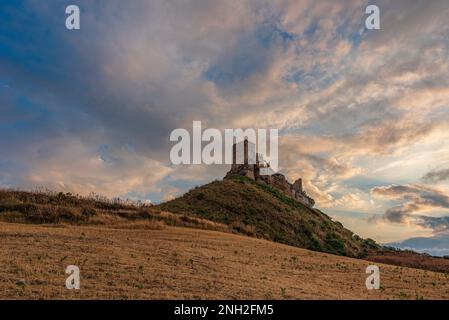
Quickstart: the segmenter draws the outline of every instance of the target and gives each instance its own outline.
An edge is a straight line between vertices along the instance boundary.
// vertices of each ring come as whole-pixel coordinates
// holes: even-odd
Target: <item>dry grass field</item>
[[[381,280],[381,290],[367,290],[365,286],[365,268],[373,262],[305,250],[264,240],[214,231],[139,223],[113,227],[95,226],[44,225],[19,224],[0,222],[0,299],[261,299],[449,299],[449,278],[447,274],[380,264]],[[65,267],[72,264],[79,265],[81,272],[81,290],[69,290],[65,288]]]

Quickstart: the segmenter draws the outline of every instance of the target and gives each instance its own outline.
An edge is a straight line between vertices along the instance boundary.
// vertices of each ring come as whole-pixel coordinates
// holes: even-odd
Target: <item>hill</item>
[[[378,247],[374,241],[362,239],[349,230],[344,228],[341,223],[332,221],[330,217],[317,209],[311,208],[287,196],[272,186],[264,184],[242,176],[233,176],[222,181],[215,181],[206,185],[192,189],[181,197],[159,205],[162,210],[180,214],[187,214],[228,225],[242,233],[294,246],[313,250],[354,257],[366,257],[369,249]]]
[[[131,230],[159,230],[169,226],[183,227],[246,235],[274,240],[297,246],[339,254],[344,254],[377,262],[441,272],[449,273],[449,259],[438,258],[407,251],[402,251],[385,248],[378,248],[372,240],[363,240],[350,232],[318,210],[305,207],[273,189],[257,184],[251,180],[237,178],[223,181],[217,181],[205,186],[193,189],[182,197],[158,206],[135,203],[118,199],[108,199],[95,195],[85,197],[68,193],[44,191],[32,192],[9,190],[0,190],[0,221],[11,223],[32,224],[44,224],[63,227],[69,225],[80,227],[95,226],[109,228],[125,228]],[[322,246],[316,246],[307,237],[314,234],[321,239]],[[337,235],[341,241],[330,241],[325,232],[332,235]],[[345,241],[349,241],[354,251],[347,253]],[[247,200],[236,203],[240,196]],[[335,243],[343,243],[345,246],[335,247]],[[254,196],[266,197],[255,201]],[[171,209],[177,213],[167,211],[162,208]],[[322,225],[322,228],[309,228],[315,226]],[[335,251],[342,247],[346,251]],[[366,257],[366,247],[369,251]],[[280,238],[275,235],[280,234]]]
[[[367,290],[365,286],[366,267],[372,263],[368,261],[310,251],[264,240],[222,232],[165,226],[157,229],[136,230],[130,226],[112,227],[104,225],[95,226],[18,224],[0,222],[0,299],[449,299],[449,283],[445,274],[381,264],[376,263],[381,271],[381,290]],[[79,265],[81,278],[81,290],[67,290],[64,285],[67,277],[64,269],[69,265]]]
[[[231,232],[237,232],[228,226],[203,219],[181,214],[175,214],[168,212],[164,212],[152,205],[147,205],[119,199],[109,199],[96,195],[82,196],[69,193],[46,191],[40,191],[32,192],[0,189],[0,221],[15,223],[92,225],[103,225],[115,227],[123,225],[139,228],[155,228],[167,225]]]

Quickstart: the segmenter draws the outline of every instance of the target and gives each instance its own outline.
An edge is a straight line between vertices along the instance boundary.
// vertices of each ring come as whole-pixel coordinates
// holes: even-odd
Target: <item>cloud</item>
[[[442,256],[449,255],[449,238],[447,234],[439,234],[439,235],[427,237],[415,237],[404,240],[399,242],[387,243],[385,245],[399,248],[412,250],[423,253],[427,253],[436,256]]]
[[[449,169],[443,169],[439,170],[431,171],[425,174],[422,179],[426,182],[429,183],[434,183],[443,181],[449,179]]]
[[[9,168],[13,168],[14,170],[0,172],[0,181],[7,185],[11,185],[13,180],[17,187],[25,189],[40,186],[44,186],[53,190],[59,190],[81,194],[95,193],[111,197],[117,196],[138,198],[147,200],[150,190],[156,192],[160,187],[157,182],[174,170],[161,163],[138,154],[133,150],[132,146],[124,146],[120,148],[116,148],[105,145],[97,149],[89,148],[77,139],[68,138],[66,139],[55,139],[40,144],[39,148],[29,159],[29,165],[25,167],[15,167],[14,164],[9,164]]]
[[[383,219],[390,222],[404,224],[414,224],[426,228],[431,228],[435,233],[449,232],[449,216],[436,217],[419,214],[420,212],[427,211],[434,209],[441,209],[446,212],[449,207],[449,196],[443,191],[425,186],[419,185],[393,185],[382,187],[376,187],[371,190],[373,195],[396,200],[401,200],[402,204],[388,209],[384,214]]]
[[[371,179],[379,164],[388,169],[388,163],[405,163],[413,148],[434,148],[443,152],[448,128],[449,71],[448,48],[447,1],[419,1],[381,1],[382,32],[364,30],[364,1],[355,0],[342,2],[328,1],[152,1],[136,0],[131,3],[115,0],[96,2],[81,0],[82,26],[80,31],[70,32],[65,29],[58,12],[64,12],[64,2],[25,0],[3,4],[0,14],[0,113],[0,150],[9,150],[0,161],[0,183],[5,186],[33,187],[37,182],[81,190],[104,189],[109,195],[141,195],[157,201],[167,196],[182,193],[195,184],[221,177],[226,169],[213,167],[175,168],[169,164],[169,133],[177,127],[190,128],[192,120],[202,120],[204,127],[227,128],[246,127],[279,128],[281,133],[280,162],[283,171],[292,179],[303,177],[306,190],[318,200],[319,206],[361,207],[369,202],[370,195],[362,185],[349,185],[349,180],[357,178]],[[92,161],[106,144],[110,158],[120,159],[112,164]],[[385,184],[410,183],[410,177],[404,175],[387,180]],[[420,164],[422,171],[433,162],[430,156]],[[391,168],[384,172],[392,177],[398,170]],[[153,166],[158,172],[148,172]]]

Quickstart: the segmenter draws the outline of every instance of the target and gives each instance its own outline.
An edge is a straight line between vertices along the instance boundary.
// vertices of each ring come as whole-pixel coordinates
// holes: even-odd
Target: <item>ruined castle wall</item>
[[[274,187],[282,192],[286,195],[293,198],[310,207],[313,207],[315,203],[314,200],[306,195],[302,188],[302,180],[300,179],[296,180],[294,184],[289,183],[285,176],[281,174],[277,173],[270,176],[256,176],[256,181],[263,182]]]
[[[279,173],[275,173],[271,175],[260,175],[260,168],[256,157],[256,163],[257,164],[252,164],[249,157],[249,153],[257,155],[253,149],[252,151],[252,144],[248,144],[248,140],[241,142],[239,146],[236,144],[233,145],[233,163],[230,170],[225,177],[236,175],[245,176],[256,181],[265,183],[274,187],[286,195],[293,198],[310,207],[313,207],[315,203],[313,199],[307,196],[302,187],[302,179],[297,179],[293,184],[289,183],[285,176]],[[237,147],[242,147],[243,155],[237,155]]]

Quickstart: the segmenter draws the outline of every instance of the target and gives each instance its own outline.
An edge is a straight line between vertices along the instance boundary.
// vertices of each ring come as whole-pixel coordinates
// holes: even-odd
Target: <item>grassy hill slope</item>
[[[215,181],[206,185],[193,189],[181,197],[160,205],[160,209],[176,213],[189,214],[220,223],[226,224],[243,233],[298,247],[341,255],[356,257],[365,257],[369,249],[376,245],[374,241],[362,239],[317,209],[310,208],[287,196],[271,186],[259,183],[245,177],[237,176],[221,181]]]
[[[94,226],[109,229],[126,229],[130,232],[160,230],[170,226],[174,226],[242,234],[272,239],[297,246],[335,253],[342,254],[342,247],[348,255],[347,247],[352,249],[348,254],[356,257],[365,256],[366,248],[373,247],[373,241],[364,241],[350,232],[318,210],[305,207],[273,189],[244,179],[237,178],[220,182],[215,182],[208,185],[191,191],[184,196],[160,206],[144,205],[116,199],[108,199],[94,195],[85,197],[68,193],[46,191],[32,192],[0,189],[0,221],[11,223],[29,224],[44,224],[64,228],[69,225],[78,228],[90,227]],[[415,253],[382,248],[368,250],[367,260],[440,272],[449,273],[449,259],[431,257]],[[161,208],[171,208],[179,213],[167,212]],[[0,233],[8,224],[0,224]],[[317,240],[317,247],[314,240],[308,240],[308,235]],[[209,220],[204,217],[211,217],[214,221]],[[343,247],[334,246],[343,243]],[[338,237],[336,241],[330,240]],[[361,255],[356,254],[361,250]]]
[[[95,225],[103,225],[113,227],[129,227],[145,229],[157,229],[166,225],[230,232],[237,232],[227,225],[215,223],[211,221],[186,215],[164,212],[152,205],[145,205],[117,199],[109,199],[96,195],[85,197],[68,193],[46,191],[42,192],[32,192],[0,189],[0,221],[13,223],[52,224]]]

